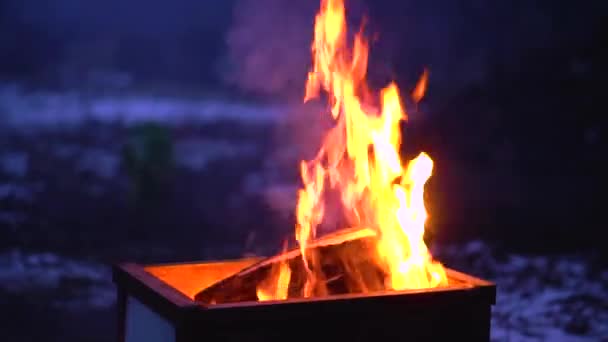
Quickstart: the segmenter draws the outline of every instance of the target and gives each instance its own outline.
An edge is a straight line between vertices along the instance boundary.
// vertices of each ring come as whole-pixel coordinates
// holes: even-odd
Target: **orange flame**
[[[368,57],[368,45],[361,32],[355,34],[352,48],[348,44],[343,0],[321,0],[321,10],[316,17],[312,51],[314,63],[308,77],[304,102],[313,99],[322,91],[327,92],[335,126],[328,131],[315,159],[301,162],[301,175],[304,187],[298,193],[296,236],[308,274],[303,296],[312,297],[317,275],[313,270],[316,257],[307,247],[315,238],[317,226],[322,222],[324,214],[323,194],[326,189],[338,190],[349,226],[344,228],[370,228],[377,231],[376,253],[369,256],[386,272],[385,289],[395,290],[427,288],[447,285],[448,280],[442,265],[432,259],[423,239],[427,214],[424,202],[424,186],[432,174],[433,160],[424,152],[408,163],[403,163],[399,155],[401,140],[400,121],[407,119],[396,83],[391,83],[380,91],[380,109],[363,100],[369,97],[365,80]],[[428,75],[426,69],[411,96],[415,102],[421,101],[426,88]]]
[[[426,91],[428,80],[428,70],[425,69],[423,73],[416,86],[412,92],[412,98],[416,103],[420,102],[424,95]]]
[[[287,260],[286,259],[274,265],[270,272],[270,276],[256,288],[257,297],[259,301],[274,300],[282,300],[287,299],[289,285],[291,278],[291,269]],[[287,243],[284,244],[283,252],[287,252]]]

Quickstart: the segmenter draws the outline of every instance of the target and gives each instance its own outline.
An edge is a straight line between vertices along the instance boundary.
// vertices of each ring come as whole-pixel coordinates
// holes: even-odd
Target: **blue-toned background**
[[[273,254],[293,229],[292,215],[298,178],[298,161],[315,150],[323,130],[322,103],[302,105],[303,86],[308,69],[316,0],[144,0],[1,0],[0,5],[0,308],[0,330],[7,341],[109,341],[115,337],[114,294],[108,264],[118,261],[156,262],[235,257],[248,253]],[[371,40],[370,81],[377,88],[394,78],[404,93],[411,90],[425,66],[431,71],[427,96],[418,108],[409,105],[410,121],[404,125],[404,158],[426,150],[436,162],[434,175],[427,187],[430,218],[427,236],[437,258],[447,265],[498,282],[499,297],[492,320],[494,341],[595,341],[608,334],[608,276],[603,202],[606,186],[606,104],[608,6],[604,1],[352,0],[346,4],[353,30],[365,15]]]

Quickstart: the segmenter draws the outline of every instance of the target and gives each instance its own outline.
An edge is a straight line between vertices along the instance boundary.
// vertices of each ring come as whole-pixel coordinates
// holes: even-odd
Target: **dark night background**
[[[246,253],[274,253],[283,238],[292,232],[298,160],[316,148],[321,124],[316,122],[318,105],[301,105],[317,0],[129,0],[0,0],[0,308],[0,333],[5,341],[110,341],[115,337],[114,292],[108,264],[119,261],[157,262],[238,257]],[[606,186],[606,80],[608,76],[608,1],[347,0],[347,13],[355,29],[364,13],[371,37],[370,83],[379,86],[394,78],[404,93],[412,88],[425,66],[431,71],[427,98],[416,108],[409,106],[411,119],[404,127],[404,158],[426,150],[436,162],[434,175],[427,187],[430,216],[428,238],[438,259],[450,266],[497,282],[499,295],[493,318],[493,341],[596,341],[608,337],[608,275],[603,202]]]

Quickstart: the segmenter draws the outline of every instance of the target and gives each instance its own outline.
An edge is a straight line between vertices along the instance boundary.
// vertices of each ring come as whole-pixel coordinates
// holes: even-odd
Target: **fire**
[[[256,295],[259,301],[272,300],[282,300],[287,299],[289,283],[291,278],[291,270],[287,261],[288,260],[283,260],[275,265],[271,270],[271,273],[269,277],[257,287]],[[285,253],[287,250],[287,244],[285,243],[283,250]]]
[[[368,58],[368,45],[361,32],[356,33],[351,47],[348,43],[343,0],[322,0],[320,10],[316,17],[312,51],[314,63],[308,75],[304,102],[316,98],[322,90],[327,93],[335,125],[327,133],[315,158],[309,161],[302,161],[300,166],[303,185],[298,194],[296,236],[308,276],[301,296],[308,297],[319,294],[313,292],[322,276],[318,271],[319,261],[313,250],[306,247],[316,238],[316,229],[322,222],[324,215],[324,192],[338,191],[349,228],[371,228],[377,232],[375,251],[368,256],[385,272],[384,287],[389,290],[420,289],[447,285],[448,280],[442,265],[432,259],[423,239],[427,214],[424,202],[424,185],[432,175],[433,161],[425,152],[405,164],[399,156],[401,141],[400,121],[407,119],[397,85],[393,82],[380,91],[379,109],[369,99],[373,98],[365,82]],[[411,97],[416,102],[420,101],[426,89],[428,75],[425,70]],[[268,279],[277,284],[289,282],[289,267],[284,267]],[[275,299],[285,298],[285,294],[270,296]],[[257,296],[267,300],[267,292]]]

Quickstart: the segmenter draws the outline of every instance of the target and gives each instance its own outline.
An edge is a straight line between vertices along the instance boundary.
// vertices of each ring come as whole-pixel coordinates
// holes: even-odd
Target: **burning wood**
[[[316,17],[312,48],[313,62],[306,85],[305,102],[314,99],[322,91],[328,94],[330,111],[335,123],[323,140],[315,158],[301,162],[300,169],[303,186],[298,193],[295,234],[299,248],[257,264],[199,293],[196,298],[206,303],[317,297],[341,293],[357,293],[384,290],[422,289],[448,285],[448,279],[443,266],[432,258],[423,239],[427,214],[424,201],[424,185],[432,175],[433,161],[425,152],[405,164],[399,155],[401,140],[400,122],[408,118],[402,105],[397,85],[392,83],[382,89],[376,99],[366,84],[368,45],[361,32],[355,34],[353,43],[349,45],[343,0],[322,0],[320,10]],[[318,240],[316,234],[317,227],[324,223],[327,206],[325,202],[328,192],[337,192],[346,225],[354,229]],[[421,100],[426,90],[428,75],[426,70],[411,95],[415,103]]]
[[[319,278],[312,289],[313,296],[322,296],[351,293],[365,293],[382,290],[384,275],[381,269],[374,264],[366,255],[368,250],[373,250],[376,239],[376,233],[370,229],[356,229],[354,230],[345,230],[324,237],[308,244],[308,254],[319,263],[308,260],[319,269],[317,274],[323,274],[324,278]],[[224,303],[276,299],[301,298],[304,291],[309,270],[305,267],[300,249],[297,248],[259,262],[201,291],[195,296],[195,300],[205,303]],[[272,280],[277,280],[279,272],[287,272],[289,275],[286,282],[277,287]],[[260,293],[260,288],[265,288],[266,297]],[[283,293],[282,298],[275,298],[275,293]]]

